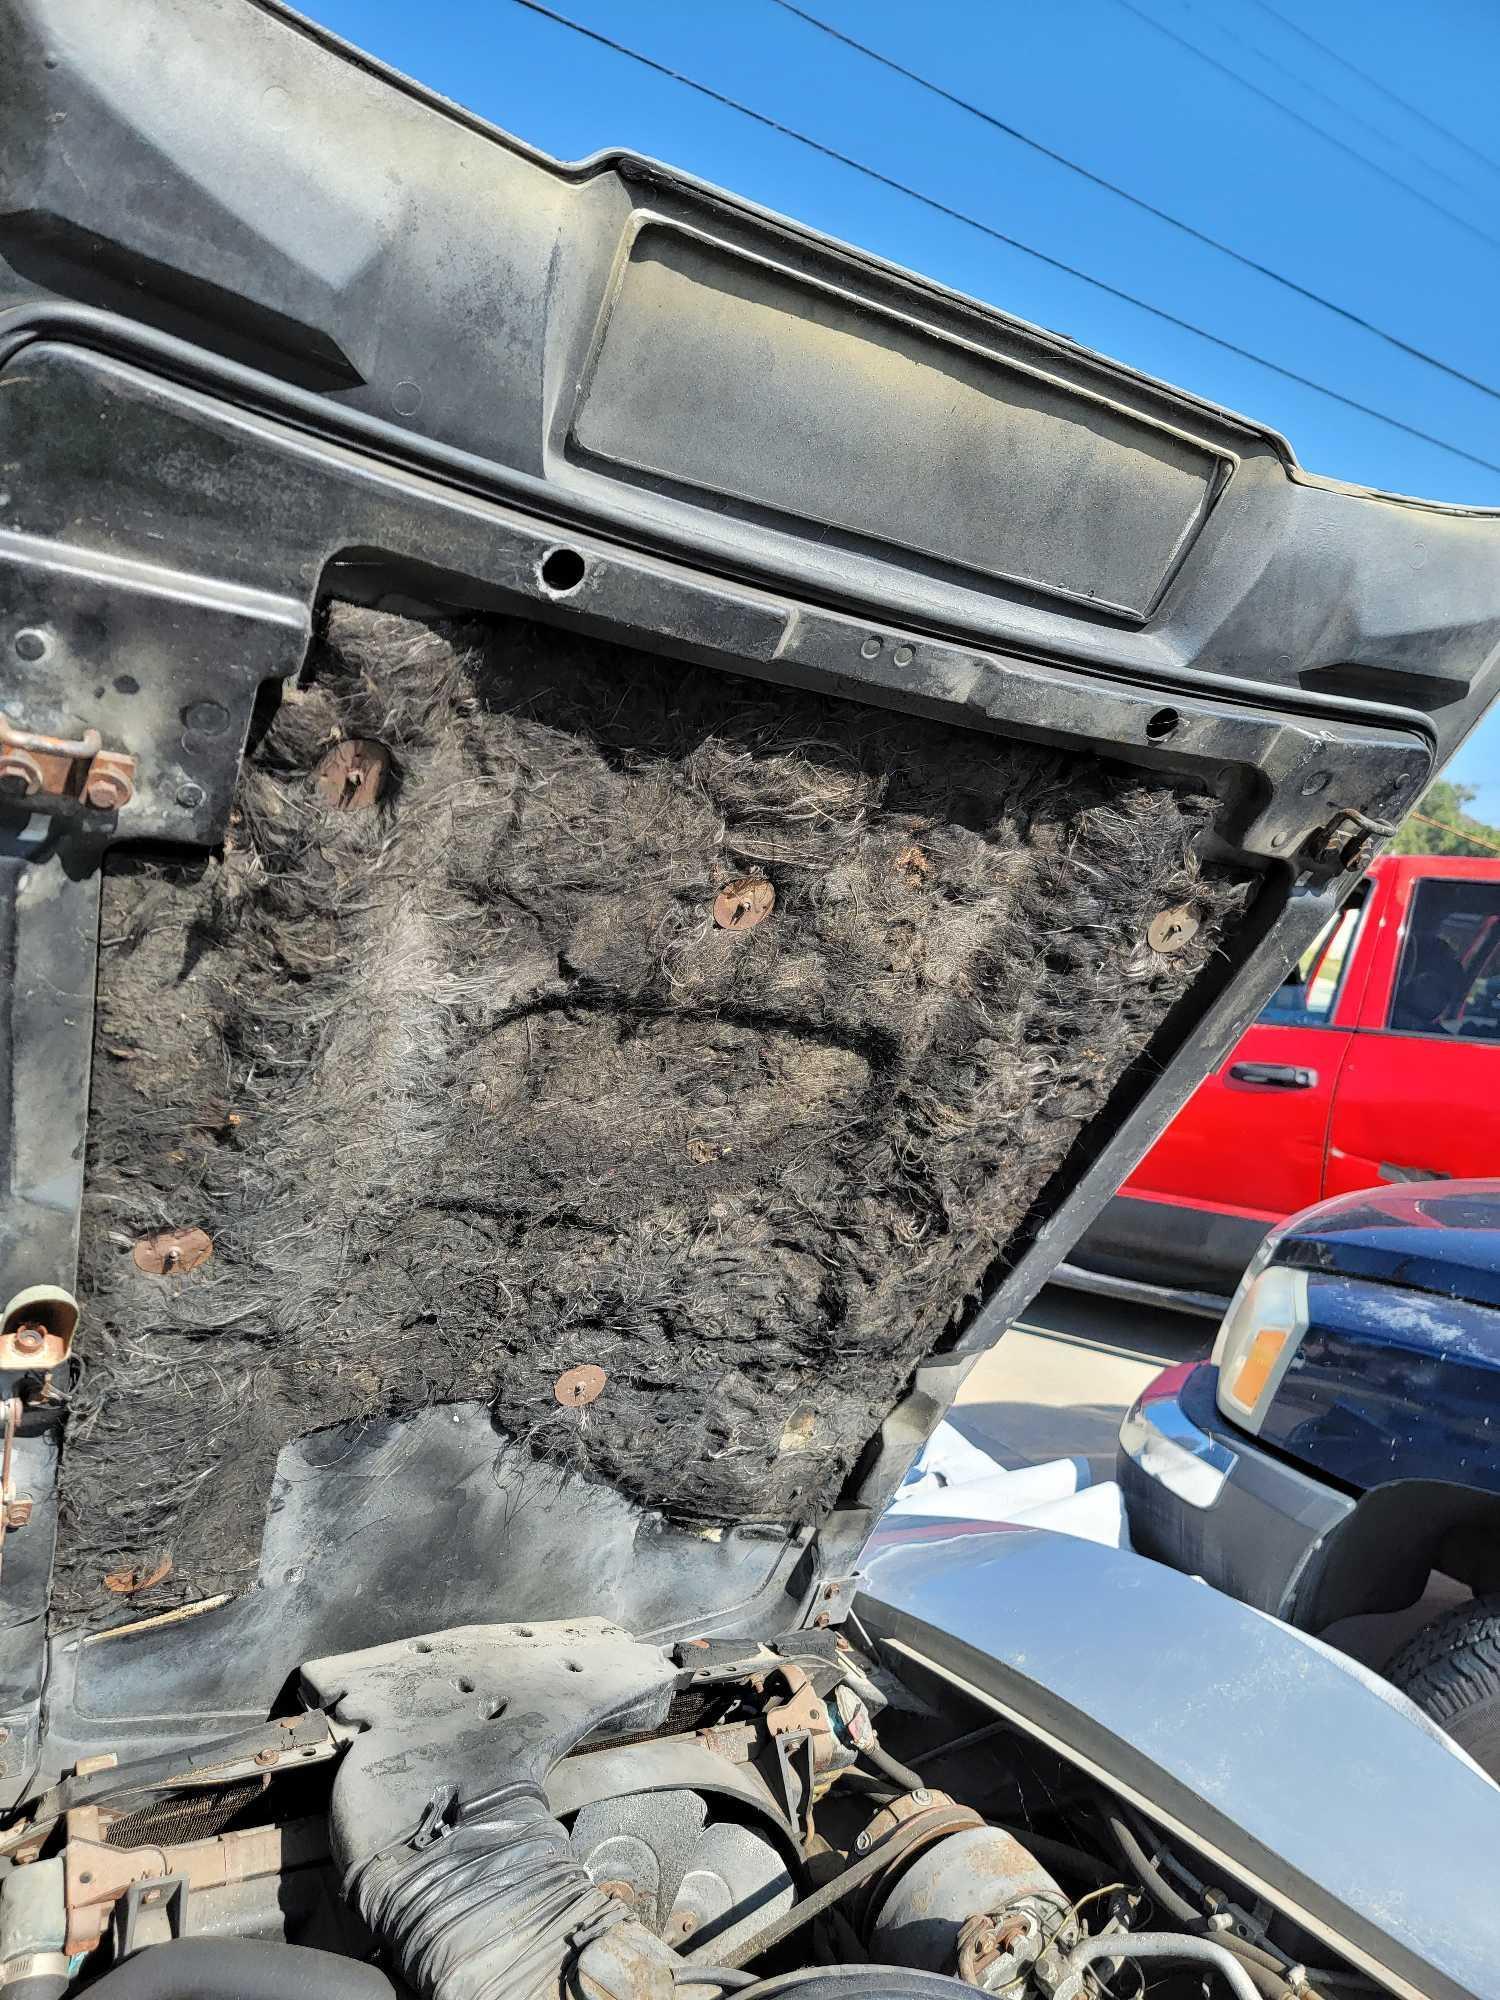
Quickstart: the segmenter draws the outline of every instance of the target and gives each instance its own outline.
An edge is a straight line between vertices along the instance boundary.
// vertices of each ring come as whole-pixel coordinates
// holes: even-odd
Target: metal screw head
[[[203,788],[195,783],[185,782],[178,789],[175,796],[177,804],[185,810],[194,810],[203,804],[206,795]]]
[[[134,789],[124,775],[104,770],[91,776],[85,785],[84,796],[88,805],[97,810],[119,810],[131,801]]]
[[[47,639],[44,633],[34,628],[27,628],[17,633],[14,640],[14,649],[17,656],[24,661],[33,662],[41,659],[47,651]]]
[[[897,647],[893,655],[894,663],[898,666],[905,666],[910,664],[914,657],[914,649],[908,645],[902,645]]]
[[[1331,773],[1325,770],[1319,770],[1311,773],[1304,779],[1300,787],[1300,794],[1305,797],[1315,796],[1325,790],[1331,779]]]
[[[23,751],[11,749],[0,755],[0,791],[12,796],[30,797],[42,789],[42,775],[40,769],[29,755]]]
[[[864,640],[861,647],[862,658],[874,659],[881,652],[881,642],[879,638],[872,635]]]
[[[931,1803],[931,1792],[925,1788],[917,1788],[912,1794],[913,1801],[919,1805],[925,1805]]]
[[[35,1354],[44,1347],[46,1339],[46,1330],[40,1325],[25,1323],[13,1329],[12,1338],[16,1350],[23,1354]]]
[[[855,1844],[856,1850],[862,1853],[868,1851],[870,1844],[870,1837],[868,1832],[861,1832],[857,1837]]]

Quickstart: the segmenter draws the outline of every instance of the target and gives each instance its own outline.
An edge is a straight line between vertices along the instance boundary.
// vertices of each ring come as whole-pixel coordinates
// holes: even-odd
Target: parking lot
[[[1196,1315],[1151,1309],[1059,1286],[1048,1286],[972,1372],[949,1419],[965,1436],[1011,1468],[1067,1457],[1085,1458],[1094,1482],[1114,1477],[1116,1440],[1120,1420],[1142,1386],[1166,1365],[1206,1357],[1217,1329],[1213,1321]],[[1345,1619],[1323,1635],[1342,1650],[1378,1668],[1421,1626],[1468,1595],[1459,1585],[1435,1574],[1424,1597],[1406,1612]]]
[[[1166,1365],[1205,1356],[1213,1340],[1215,1324],[1204,1317],[1153,1310],[1058,1286],[1046,1288],[994,1349],[984,1356],[966,1382],[952,1421],[974,1442],[1012,1468],[1066,1456],[1085,1456],[1095,1479],[1112,1477],[1116,1436],[1121,1417],[1142,1386]]]

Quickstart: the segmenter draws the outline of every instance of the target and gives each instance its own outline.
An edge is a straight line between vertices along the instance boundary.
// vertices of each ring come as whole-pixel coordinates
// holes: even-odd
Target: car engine
[[[1303,1938],[1262,1901],[1173,1844],[1129,1803],[979,1710],[968,1716],[894,1676],[855,1616],[850,1631],[817,1625],[768,1644],[698,1637],[665,1650],[600,1619],[463,1627],[306,1664],[280,1715],[242,1735],[131,1766],[95,1755],[18,1813],[2,1836],[0,1983],[5,2000],[58,2000],[76,1985],[113,2000],[323,1993],[331,2000],[554,2000],[714,2000],[733,1992],[921,1996],[962,1985],[1019,2000],[1200,1990],[1205,1976],[1245,1999],[1365,1985],[1347,1968],[1306,1964]]]

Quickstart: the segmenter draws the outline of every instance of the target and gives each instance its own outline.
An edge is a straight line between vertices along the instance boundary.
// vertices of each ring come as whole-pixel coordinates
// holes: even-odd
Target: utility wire
[[[1492,247],[1500,250],[1500,240],[1323,127],[1254,82],[1130,0],[1115,0],[1115,4],[1185,50],[1336,148]]]
[[[1314,83],[1295,67],[1274,55],[1260,44],[1228,27],[1223,21],[1215,21],[1219,33],[1301,89],[1328,106],[1338,115],[1349,120],[1369,133],[1380,143],[1388,146],[1445,182],[1461,194],[1472,195],[1476,192],[1469,184],[1411,145],[1400,140],[1373,119],[1367,117],[1329,91]]]
[[[1390,101],[1495,172],[1500,174],[1500,163],[1388,87],[1335,49],[1312,34],[1296,21],[1283,14],[1266,0],[1253,0],[1254,5]]]
[[[1003,119],[847,33],[792,0],[772,0],[774,4],[833,39],[913,83],[1078,176],[1307,301],[1326,310],[1399,351],[1500,402],[1500,389],[1475,377],[1267,265],[1078,162]]]
[[[567,29],[717,103],[975,231],[1224,350],[1345,407],[1486,470],[1500,473],[1500,463],[1480,456],[1239,345],[1004,232],[865,163],[557,11],[538,0],[512,0],[516,6]]]

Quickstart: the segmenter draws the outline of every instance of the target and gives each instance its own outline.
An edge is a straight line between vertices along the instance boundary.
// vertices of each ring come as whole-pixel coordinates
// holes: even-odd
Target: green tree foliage
[[[1430,787],[1401,826],[1391,847],[1396,854],[1470,856],[1500,858],[1500,829],[1472,816],[1465,810],[1475,796],[1474,788],[1439,780]]]

